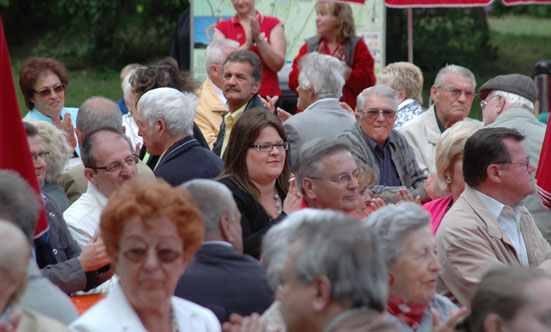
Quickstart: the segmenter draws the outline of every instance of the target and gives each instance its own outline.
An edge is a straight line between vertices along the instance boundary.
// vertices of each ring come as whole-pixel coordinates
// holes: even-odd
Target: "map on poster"
[[[264,15],[277,17],[283,23],[287,45],[286,56],[286,66],[279,72],[280,79],[286,79],[293,60],[304,43],[305,39],[316,35],[315,19],[316,15],[315,8],[316,1],[312,0],[255,0],[255,8]],[[219,21],[233,17],[235,13],[231,0],[201,0],[192,2],[193,16],[193,39],[194,47],[192,56],[194,77],[202,82],[206,77],[204,58],[205,50],[212,40],[214,28]],[[357,34],[362,36],[375,60],[375,70],[376,74],[384,65],[385,49],[385,13],[384,0],[366,0],[364,4],[350,3],[354,16]]]

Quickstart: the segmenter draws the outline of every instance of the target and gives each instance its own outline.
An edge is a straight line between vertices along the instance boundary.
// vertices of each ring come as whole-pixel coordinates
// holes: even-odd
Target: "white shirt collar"
[[[338,99],[336,98],[322,98],[309,105],[304,111],[304,112],[308,110],[314,106],[315,105],[321,102],[328,101],[334,101],[338,102]]]
[[[413,99],[405,99],[404,101],[399,104],[397,109],[399,110],[405,106],[411,103],[415,102],[415,100]]]
[[[226,105],[227,101],[224,95],[222,90],[219,88],[209,79],[209,81],[214,90],[216,94],[220,100],[222,104]]]

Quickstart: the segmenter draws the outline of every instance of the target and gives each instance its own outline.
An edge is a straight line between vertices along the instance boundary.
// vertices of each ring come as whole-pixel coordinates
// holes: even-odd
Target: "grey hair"
[[[321,54],[317,52],[312,52],[303,56],[299,63],[300,69],[300,73],[298,79],[299,85],[306,89],[307,89],[312,85],[315,94],[323,98],[340,98],[342,94],[342,90],[345,83],[345,75],[348,69],[345,63],[332,56]]]
[[[48,122],[31,119],[25,119],[24,122],[29,122],[36,127],[45,151],[50,153],[44,156],[47,166],[45,170],[45,181],[48,182],[56,183],[63,172],[65,166],[72,155],[72,149],[69,145],[67,139],[67,134]]]
[[[327,220],[320,217],[323,215],[324,210],[306,208],[293,213],[281,222],[270,228],[263,238],[262,243],[262,261],[265,267],[268,284],[275,292],[279,286],[283,286],[282,274],[284,267],[285,257],[291,236],[304,219],[317,219],[322,222]]]
[[[437,88],[442,88],[444,83],[445,77],[448,73],[452,72],[471,79],[473,87],[473,90],[476,89],[476,80],[474,75],[471,70],[464,67],[458,65],[448,64],[439,70],[435,79],[434,84]]]
[[[251,73],[253,84],[261,81],[263,76],[263,72],[261,60],[257,54],[249,50],[237,50],[230,53],[226,58],[223,63],[223,73],[225,70],[226,64],[229,62],[248,63],[251,67]]]
[[[231,192],[224,184],[212,180],[202,179],[195,179],[181,184],[181,187],[189,192],[195,204],[202,214],[206,233],[213,231],[219,230],[219,223],[222,216],[227,215],[235,222],[240,222],[238,215],[239,212]]]
[[[382,256],[387,266],[390,267],[397,262],[400,254],[404,248],[408,236],[415,231],[429,225],[431,220],[430,214],[420,206],[412,202],[402,202],[395,205],[389,205],[379,208],[363,221],[364,226],[374,231],[379,241]]]
[[[218,64],[222,65],[226,57],[224,49],[229,48],[238,49],[240,45],[237,41],[229,39],[219,39],[215,40],[210,44],[208,46],[205,53],[205,60],[206,72],[209,73],[209,68],[211,64]]]
[[[0,218],[4,219],[11,222],[21,229],[27,238],[31,246],[35,229],[41,207],[40,198],[27,182],[20,177],[19,174],[11,170],[0,170]]]
[[[321,161],[323,158],[334,154],[341,151],[346,151],[350,152],[351,148],[349,142],[341,138],[319,138],[307,142],[302,145],[296,153],[298,152],[298,156],[295,167],[294,172],[299,190],[302,191],[302,183],[304,178],[320,176],[323,171],[324,167]]]
[[[370,95],[375,95],[381,98],[389,98],[392,102],[394,111],[397,111],[398,105],[398,99],[396,95],[396,91],[392,88],[381,84],[376,85],[365,89],[357,96],[357,101],[356,112],[363,110],[366,100]]]
[[[527,110],[533,113],[534,111],[534,103],[526,98],[522,96],[512,93],[499,90],[494,90],[488,95],[486,99],[487,99],[491,96],[502,96],[505,100],[507,105],[514,105]]]
[[[169,133],[176,136],[191,136],[193,133],[193,123],[195,114],[199,101],[195,94],[188,92],[182,92],[176,89],[167,87],[163,87],[150,90],[143,95],[140,99],[137,106],[137,111],[144,116],[145,120],[149,122],[152,127],[158,119],[163,119]]]
[[[122,114],[118,105],[110,99],[100,96],[96,96],[88,99],[83,102],[79,109],[76,121],[77,128],[81,133],[83,139],[90,133],[100,128],[110,127],[115,129],[120,132],[122,132]]]
[[[87,168],[91,168],[96,167],[96,158],[94,154],[94,150],[97,145],[101,142],[101,137],[97,136],[102,136],[108,133],[112,133],[114,135],[127,142],[129,146],[131,152],[134,152],[134,149],[130,140],[127,136],[113,128],[109,127],[99,128],[89,133],[84,139],[81,146],[81,158],[83,165]],[[94,170],[96,172],[98,171]]]
[[[299,280],[305,283],[311,282],[321,275],[327,277],[331,283],[331,299],[349,308],[367,307],[381,312],[385,311],[388,294],[388,278],[387,269],[382,259],[377,239],[374,232],[361,226],[356,218],[341,212],[324,210],[321,214],[311,218],[307,216],[303,217],[302,221],[291,236],[290,247],[296,248],[293,257],[289,256],[292,251],[288,251],[289,262],[293,262],[294,271]]]

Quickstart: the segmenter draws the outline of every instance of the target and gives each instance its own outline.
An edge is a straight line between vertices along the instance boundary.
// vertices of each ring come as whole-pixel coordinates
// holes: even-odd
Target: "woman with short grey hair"
[[[459,318],[456,316],[452,317],[452,310],[458,310],[457,306],[445,297],[435,293],[436,284],[441,267],[435,252],[435,244],[433,235],[430,229],[430,215],[417,204],[410,202],[403,202],[398,204],[381,207],[368,217],[364,222],[365,226],[372,229],[378,238],[383,258],[388,267],[389,287],[389,295],[387,311],[387,317],[401,326],[404,331],[432,331],[435,326],[431,310],[437,310],[439,317],[439,322],[444,323]]]

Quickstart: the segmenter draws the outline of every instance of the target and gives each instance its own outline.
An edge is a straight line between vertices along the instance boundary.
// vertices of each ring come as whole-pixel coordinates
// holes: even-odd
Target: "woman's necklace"
[[[274,190],[274,195],[273,197],[275,201],[275,208],[274,212],[279,216],[282,212],[281,204],[281,200],[277,192],[277,189]]]

